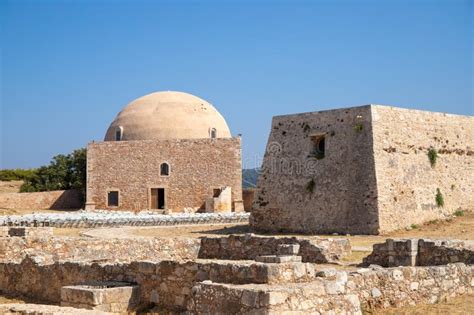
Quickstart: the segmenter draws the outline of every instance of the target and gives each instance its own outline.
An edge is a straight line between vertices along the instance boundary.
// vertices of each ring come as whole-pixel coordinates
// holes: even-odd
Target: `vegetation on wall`
[[[315,187],[315,183],[314,179],[312,179],[307,183],[306,188],[306,190],[311,193],[313,193]]]
[[[432,168],[433,167],[437,164],[436,163],[438,156],[437,150],[433,148],[430,148],[428,152],[428,157]]]
[[[310,158],[314,158],[318,160],[320,160],[324,158],[325,157],[325,153],[317,149],[315,149],[307,156]]]
[[[354,126],[354,130],[357,132],[361,132],[363,129],[363,125],[362,123],[358,123]]]
[[[304,122],[306,123],[303,123],[302,128],[303,126],[303,131],[306,132],[310,131],[311,128],[310,127],[308,124],[309,123]]]
[[[437,188],[437,191],[435,199],[436,199],[436,203],[438,207],[443,207],[444,205],[444,198],[439,188]]]
[[[53,158],[49,165],[40,167],[34,170],[32,175],[24,178],[24,183],[21,187],[20,192],[34,192],[60,190],[76,189],[82,192],[85,197],[86,181],[86,149],[82,148],[74,151],[67,155],[58,155]]]

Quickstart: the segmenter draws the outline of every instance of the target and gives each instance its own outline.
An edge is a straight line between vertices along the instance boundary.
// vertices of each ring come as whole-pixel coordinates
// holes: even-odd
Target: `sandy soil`
[[[371,313],[366,311],[365,314],[380,315],[438,315],[453,314],[462,315],[474,314],[474,295],[466,295],[464,296],[460,296],[453,299],[435,304],[427,305],[421,305],[399,308],[394,308],[381,310]]]
[[[0,294],[0,304],[13,304],[24,303],[26,302],[22,300],[17,298],[2,296]]]
[[[20,190],[20,188],[23,183],[23,181],[0,181],[0,193],[12,193],[19,192]]]

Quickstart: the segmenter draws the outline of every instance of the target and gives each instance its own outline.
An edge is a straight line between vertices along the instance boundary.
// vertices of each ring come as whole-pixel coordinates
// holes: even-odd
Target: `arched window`
[[[170,170],[169,164],[167,163],[162,163],[160,166],[160,175],[163,176],[169,176]]]
[[[211,128],[210,132],[210,136],[212,140],[213,139],[217,138],[217,132],[216,128]]]
[[[122,140],[123,132],[123,128],[124,127],[120,126],[116,128],[115,133],[115,139],[116,141],[120,141]]]

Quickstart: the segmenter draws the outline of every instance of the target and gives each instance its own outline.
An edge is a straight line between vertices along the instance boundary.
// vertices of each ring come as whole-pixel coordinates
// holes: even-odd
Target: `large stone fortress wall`
[[[232,201],[242,201],[242,187],[240,137],[234,138],[157,140],[117,141],[108,141],[89,144],[87,158],[87,203],[94,202],[97,209],[107,209],[107,191],[112,190],[119,190],[119,206],[113,208],[119,210],[140,210],[149,208],[150,188],[165,188],[167,209],[174,211],[181,211],[186,208],[203,208],[206,199],[213,196],[213,188],[232,187]],[[170,165],[170,176],[160,176],[160,166],[164,161]]]
[[[349,233],[375,233],[379,226],[377,211],[377,193],[373,155],[371,113],[370,106],[352,108],[274,117],[258,184],[254,207],[251,217],[251,225],[259,230],[300,232],[307,233],[330,233],[343,231]],[[325,134],[325,158],[319,159],[310,156],[314,146],[311,135]],[[363,126],[360,130],[356,126]]]
[[[445,217],[457,210],[474,210],[474,117],[405,109],[385,106],[372,106],[375,165],[378,187],[378,203],[381,232],[404,228],[411,225]],[[427,154],[430,148],[436,149],[438,157],[432,167]],[[444,207],[438,206],[436,202],[436,196],[438,187],[444,199]]]
[[[359,107],[275,117],[268,142],[250,224],[258,230],[315,233],[354,233],[377,234],[444,217],[458,210],[474,210],[474,117],[452,115],[396,108],[378,105],[368,105]],[[325,135],[325,153],[323,158],[309,157],[314,145],[311,135]],[[436,150],[438,156],[435,165],[431,165],[428,155],[430,148]],[[444,200],[443,206],[436,202],[437,189]]]

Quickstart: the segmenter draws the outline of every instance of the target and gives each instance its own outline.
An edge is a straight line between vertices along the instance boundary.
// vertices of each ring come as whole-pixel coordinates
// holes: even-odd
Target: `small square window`
[[[119,192],[117,191],[109,191],[107,197],[107,203],[109,207],[118,207],[119,205]]]

